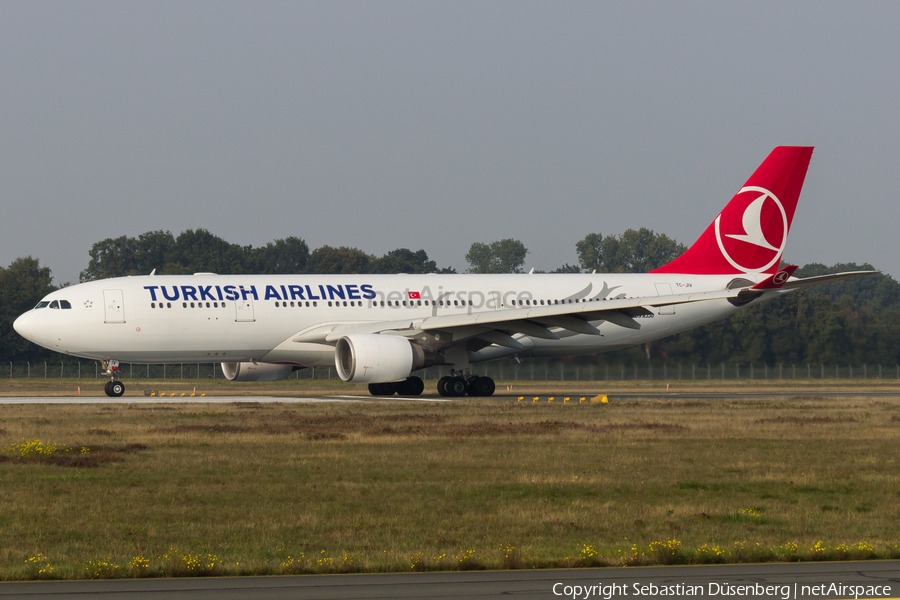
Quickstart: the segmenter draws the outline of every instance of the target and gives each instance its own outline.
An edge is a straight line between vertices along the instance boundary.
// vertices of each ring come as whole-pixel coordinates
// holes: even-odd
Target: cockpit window
[[[54,309],[59,309],[59,302],[56,300],[55,300],[50,303],[49,308]]]
[[[63,309],[70,309],[72,308],[70,302],[66,300],[60,300],[60,307]]]
[[[46,308],[51,303],[48,301],[41,301],[33,308],[38,309]]]

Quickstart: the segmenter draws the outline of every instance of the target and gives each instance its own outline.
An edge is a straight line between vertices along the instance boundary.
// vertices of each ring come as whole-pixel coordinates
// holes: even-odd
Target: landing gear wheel
[[[440,378],[437,384],[437,390],[440,395],[446,397],[451,395],[447,388],[447,385],[452,378],[448,376],[445,376]]]
[[[484,397],[491,396],[495,390],[495,383],[490,377],[476,377],[468,384],[467,393],[471,396]]]
[[[112,381],[107,384],[105,391],[109,397],[120,397],[124,394],[125,388],[124,384],[118,381]]]
[[[396,384],[397,394],[403,396],[418,396],[424,391],[424,383],[418,376],[411,376],[405,380]]]
[[[107,396],[113,397],[113,394],[111,390],[111,387],[113,383],[112,381],[108,381],[105,385],[104,390]]]
[[[468,387],[465,379],[461,377],[454,377],[445,385],[449,396],[458,397],[465,395]]]
[[[368,385],[368,388],[371,395],[376,396],[390,396],[394,394],[396,390],[396,384],[392,382],[386,382],[384,383],[373,383]]]

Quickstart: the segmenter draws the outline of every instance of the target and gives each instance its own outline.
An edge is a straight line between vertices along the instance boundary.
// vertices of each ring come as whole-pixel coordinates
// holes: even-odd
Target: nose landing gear
[[[125,391],[125,387],[123,383],[118,380],[119,361],[115,360],[105,360],[100,362],[103,369],[103,375],[110,377],[110,381],[106,383],[104,390],[107,396],[114,397],[121,397]]]

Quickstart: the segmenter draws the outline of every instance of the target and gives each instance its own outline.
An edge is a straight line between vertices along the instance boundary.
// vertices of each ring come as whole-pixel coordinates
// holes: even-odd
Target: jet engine
[[[403,337],[390,335],[372,334],[351,334],[340,339],[335,346],[335,363],[337,371],[342,380],[363,383],[378,383],[403,381],[415,370],[425,366],[425,353],[422,347],[412,343]]]
[[[239,363],[221,363],[222,370],[226,379],[230,381],[248,382],[263,381],[280,381],[288,378],[297,367],[293,365],[247,362]]]

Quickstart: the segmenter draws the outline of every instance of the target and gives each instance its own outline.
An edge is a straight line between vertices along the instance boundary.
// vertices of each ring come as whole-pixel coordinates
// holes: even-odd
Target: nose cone
[[[34,312],[36,311],[32,310],[21,315],[14,321],[13,326],[16,332],[27,340],[37,343],[39,343],[37,339],[37,324]]]

